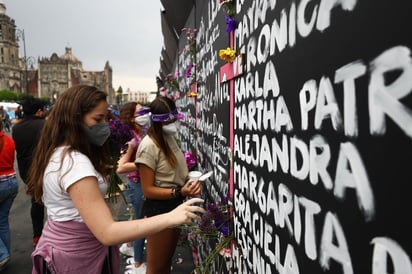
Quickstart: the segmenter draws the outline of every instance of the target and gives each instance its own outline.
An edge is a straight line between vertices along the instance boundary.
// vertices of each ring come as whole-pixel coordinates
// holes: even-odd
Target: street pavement
[[[2,274],[30,274],[32,269],[31,254],[34,249],[32,245],[32,228],[30,214],[30,209],[31,205],[30,198],[25,192],[25,186],[18,174],[19,192],[12,206],[9,217],[11,236],[11,252],[10,261],[4,270],[0,272]],[[172,270],[171,274],[188,274],[192,272],[194,268],[193,259],[191,252],[187,246],[183,245],[179,245],[176,250],[173,260]],[[127,220],[127,213],[125,204],[119,199],[117,203],[108,203],[109,206],[115,219],[120,221]],[[120,273],[124,273],[126,256],[120,255],[122,259],[120,267]],[[16,161],[15,163],[15,170],[18,171]]]

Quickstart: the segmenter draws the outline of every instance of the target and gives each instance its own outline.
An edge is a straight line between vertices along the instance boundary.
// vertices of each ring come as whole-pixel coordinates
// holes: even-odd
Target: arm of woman
[[[170,212],[152,217],[143,219],[117,222],[113,218],[111,212],[103,198],[98,187],[97,181],[95,177],[85,177],[72,185],[67,189],[84,222],[98,240],[105,245],[112,245],[134,240],[139,239],[158,232],[166,228],[177,226],[184,223],[190,224],[194,219],[200,219],[196,213],[204,213],[204,209],[192,204],[204,202],[203,200],[196,198],[189,200]]]
[[[158,187],[154,185],[155,179],[155,174],[153,169],[144,164],[139,164],[139,171],[141,180],[142,188],[143,193],[145,197],[152,199],[164,200],[173,198],[175,194],[175,190],[167,188]],[[184,196],[190,196],[195,197],[200,195],[201,189],[201,181],[197,180],[185,184],[181,189],[181,194]]]
[[[125,154],[118,160],[118,165],[116,171],[118,174],[131,172],[137,170],[135,163],[130,161],[132,157],[132,156],[135,152],[135,151],[134,147],[130,144],[129,144]]]
[[[173,193],[172,189],[168,188],[164,188],[158,187],[154,185],[155,179],[155,173],[153,169],[148,166],[144,164],[139,164],[139,170],[141,181],[142,190],[145,197],[152,199],[165,200],[173,198]]]

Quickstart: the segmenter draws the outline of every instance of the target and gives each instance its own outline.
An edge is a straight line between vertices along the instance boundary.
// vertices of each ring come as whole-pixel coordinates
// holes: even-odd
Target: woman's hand
[[[132,147],[129,143],[127,150],[120,158],[117,163],[117,168],[116,172],[119,174],[131,172],[137,170],[137,168],[134,162],[130,162],[130,161],[132,157],[135,152],[133,146]]]
[[[191,224],[195,220],[200,220],[200,216],[197,214],[201,213],[205,213],[205,209],[199,206],[193,205],[195,204],[204,202],[204,200],[199,198],[193,198],[183,203],[168,213],[166,214],[170,215],[170,219],[172,222],[172,227],[175,227],[182,224]]]
[[[191,180],[187,181],[183,187],[182,186],[181,192],[183,196],[189,196],[196,197],[200,196],[201,192],[202,183],[200,180],[196,179],[197,180]]]

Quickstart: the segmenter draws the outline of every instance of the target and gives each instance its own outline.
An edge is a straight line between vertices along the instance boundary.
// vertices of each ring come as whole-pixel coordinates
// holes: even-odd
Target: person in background
[[[2,105],[0,105],[0,121],[3,125],[4,128],[4,123],[6,112],[6,111]]]
[[[128,102],[121,107],[120,112],[120,120],[130,128],[133,138],[128,144],[126,153],[122,156],[118,162],[117,171],[119,174],[127,172],[127,187],[125,191],[126,201],[133,206],[133,215],[134,219],[141,219],[141,206],[143,202],[143,195],[140,180],[140,176],[134,163],[136,152],[145,132],[145,127],[147,123],[142,123],[139,114],[139,110],[142,109],[142,104],[135,102]],[[127,274],[146,273],[146,266],[143,262],[144,243],[146,239],[140,239],[135,241],[122,244],[119,249],[120,253],[133,257],[126,260],[130,262],[130,266],[127,266]],[[126,172],[128,164],[132,166],[131,170]]]
[[[184,224],[192,224],[193,220],[199,220],[199,213],[205,213],[204,209],[194,204],[204,202],[197,197],[189,200],[171,212],[150,218],[124,221],[115,221],[104,198],[107,191],[107,176],[111,170],[109,142],[110,130],[107,118],[108,114],[107,94],[94,86],[78,85],[69,88],[60,95],[47,118],[34,154],[33,162],[28,175],[27,194],[34,196],[36,201],[44,203],[48,217],[42,235],[36,248],[32,254],[33,266],[32,273],[56,273],[75,274],[79,273],[102,274],[119,274],[120,265],[118,244],[129,241],[133,241],[169,228]]]
[[[14,169],[15,151],[15,145],[12,138],[5,134],[2,123],[0,123],[0,271],[4,269],[10,259],[11,249],[11,242],[9,222],[9,213],[15,198],[18,193],[18,182],[16,177],[16,173]]]
[[[23,113],[21,109],[21,106],[18,106],[15,111],[15,115],[16,123],[20,121],[23,117]]]
[[[178,114],[174,101],[166,97],[159,96],[150,104],[151,120],[151,124],[146,135],[143,139],[138,148],[135,162],[138,167],[141,179],[142,188],[145,198],[143,206],[143,212],[144,216],[149,217],[154,216],[168,212],[180,205],[186,196],[199,196],[201,189],[201,184],[198,180],[191,183],[187,183],[188,170],[184,156],[179,147],[175,138],[177,131],[176,123]],[[147,237],[147,274],[156,274],[160,273],[165,274],[170,273],[171,269],[172,261],[180,233],[179,228],[169,228],[153,234]]]
[[[9,115],[6,111],[5,113],[4,120],[4,127],[5,131],[10,132],[11,127],[12,123]]]
[[[18,168],[20,176],[24,183],[27,183],[28,172],[33,160],[33,154],[36,147],[39,142],[40,133],[44,125],[44,109],[45,103],[37,98],[28,98],[22,102],[24,117],[20,122],[15,124],[12,128],[12,136],[16,144],[16,148]],[[31,197],[31,208],[30,212],[33,232],[33,246],[36,246],[42,233],[44,222],[44,208],[42,204],[35,201],[34,197]]]

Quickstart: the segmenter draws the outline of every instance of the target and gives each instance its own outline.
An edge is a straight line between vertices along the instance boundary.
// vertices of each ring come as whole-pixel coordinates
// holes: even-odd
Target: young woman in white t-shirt
[[[111,212],[104,199],[107,187],[106,175],[108,174],[109,152],[106,142],[110,134],[107,119],[108,113],[107,94],[93,86],[80,85],[69,88],[61,94],[52,108],[45,123],[29,174],[27,185],[27,193],[34,196],[36,201],[44,203],[47,210],[48,218],[38,245],[32,255],[33,261],[33,273],[97,273],[119,273],[119,257],[118,244],[147,236],[184,223],[190,223],[199,217],[196,213],[205,211],[200,207],[193,204],[203,201],[197,198],[189,200],[172,211],[164,214],[144,219],[118,222],[113,219]]]

